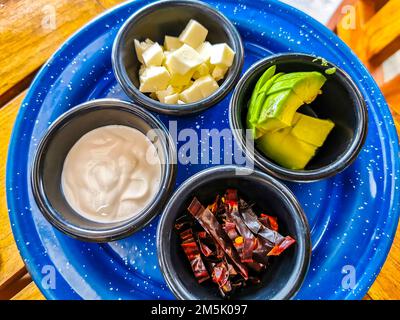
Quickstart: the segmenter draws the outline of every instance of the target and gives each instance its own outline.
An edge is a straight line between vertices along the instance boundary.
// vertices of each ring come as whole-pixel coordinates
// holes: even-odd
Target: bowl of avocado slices
[[[344,170],[355,160],[365,141],[368,127],[368,112],[362,94],[348,74],[324,58],[300,53],[272,55],[253,64],[239,81],[231,98],[229,112],[230,127],[239,146],[260,169],[280,179],[299,182],[311,182],[330,177]]]

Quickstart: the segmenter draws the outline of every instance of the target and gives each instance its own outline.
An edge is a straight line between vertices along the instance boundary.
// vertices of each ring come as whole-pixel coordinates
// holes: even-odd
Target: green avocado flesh
[[[258,91],[254,90],[250,103],[249,108],[247,115],[247,127],[253,131],[253,136],[255,139],[259,138],[264,130],[260,127],[256,127],[259,117],[267,96],[266,93],[270,87],[271,87],[275,80],[279,78],[284,73],[279,73],[274,75],[263,84]]]
[[[266,132],[266,131],[277,130],[287,126],[291,125],[294,115],[297,110],[304,102],[295,94],[293,94],[291,90],[285,90],[269,95],[265,102],[260,114],[256,127],[260,130]],[[268,106],[267,108],[264,106]]]
[[[313,145],[317,147],[321,147],[329,134],[334,127],[334,123],[330,120],[325,120],[316,118],[298,113],[296,113],[292,127],[291,133],[298,139]]]
[[[291,126],[280,130],[267,133],[256,141],[257,147],[268,157],[286,168],[299,170],[304,168],[315,154],[317,147],[296,138],[291,132]]]
[[[265,94],[267,97],[264,103],[255,127],[261,131],[277,130],[286,126],[290,126],[292,123],[294,115],[298,108],[305,103],[311,103],[317,96],[326,80],[324,76],[318,72],[298,72],[294,73],[284,74],[278,77]]]
[[[275,162],[287,168],[300,170],[305,168],[316,152],[323,144],[331,131],[334,127],[334,123],[330,120],[319,119],[298,113],[297,109],[305,103],[310,104],[321,93],[321,89],[327,79],[320,72],[299,72],[274,74],[276,70],[275,66],[266,70],[257,82],[251,97],[246,121],[247,128],[251,129],[258,149]]]
[[[318,148],[321,147],[334,126],[334,123],[330,120],[324,120],[315,118],[298,113],[295,113],[293,125],[276,131],[267,132],[256,141],[256,145],[265,155],[286,168],[299,170],[304,169],[315,154]]]
[[[260,88],[274,76],[276,70],[276,66],[272,66],[266,70],[257,82],[252,94],[249,104],[248,109],[247,118],[247,122],[248,128],[249,128],[253,129],[252,123],[253,123],[254,119],[258,119],[259,110],[256,110],[256,104],[257,98],[259,94]],[[272,86],[272,82],[270,82],[271,84]]]
[[[316,98],[319,93],[321,88],[327,80],[321,73],[317,72],[297,72],[285,74],[276,81],[270,89],[268,93],[272,94],[276,92],[286,90],[290,90],[298,96],[305,103],[310,103]]]

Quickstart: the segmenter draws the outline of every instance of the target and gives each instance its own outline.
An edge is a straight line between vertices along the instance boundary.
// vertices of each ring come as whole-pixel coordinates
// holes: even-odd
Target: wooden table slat
[[[0,8],[0,80],[0,105],[4,104],[16,94],[13,88],[39,68],[50,56],[70,35],[104,10],[122,1],[105,0],[101,1],[91,0],[18,0],[8,0]]]
[[[0,267],[0,289],[11,278],[22,269],[24,268],[24,264],[19,254],[12,234],[6,201],[5,174],[6,158],[11,133],[14,122],[20,105],[25,94],[23,93],[2,108],[0,110],[0,187]]]
[[[32,282],[22,290],[11,299],[12,300],[45,300],[45,298],[38,288],[37,287],[34,282]]]
[[[59,46],[74,32],[100,13],[122,1],[118,0],[38,0],[34,1],[28,0],[9,0],[1,3],[0,10],[0,80],[0,130],[0,248],[0,290],[6,287],[26,269],[17,249],[11,230],[6,202],[5,185],[5,169],[10,136],[17,112],[25,94],[20,94],[21,90],[27,87],[34,74]]]

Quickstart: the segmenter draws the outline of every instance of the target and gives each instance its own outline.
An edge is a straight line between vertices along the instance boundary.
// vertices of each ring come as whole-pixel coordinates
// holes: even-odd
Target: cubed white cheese
[[[162,65],[166,67],[166,62],[168,58],[168,57],[171,53],[171,51],[164,51],[163,54],[164,54],[164,58],[162,64]]]
[[[164,39],[164,49],[168,51],[172,51],[177,49],[181,47],[184,44],[178,39],[180,38],[176,37],[166,35]]]
[[[134,43],[136,54],[138,59],[141,63],[145,63],[143,61],[142,55],[145,50],[149,48],[152,44],[148,43],[144,42],[146,41],[140,42],[139,40],[135,39],[134,38]]]
[[[199,87],[202,94],[203,98],[205,98],[209,96],[219,88],[219,86],[218,84],[212,76],[208,75],[206,75],[196,80],[193,84]]]
[[[209,96],[219,88],[217,83],[214,78],[208,75],[198,79],[188,88],[183,91],[179,94],[179,99],[186,103],[190,103],[198,101],[205,98]]]
[[[208,66],[207,63],[204,62],[196,68],[194,73],[193,74],[193,78],[196,79],[197,79],[208,74],[209,74],[210,71]]]
[[[232,65],[235,54],[235,52],[225,43],[219,43],[221,44],[216,44],[212,46],[210,59],[210,63],[214,65],[224,65],[225,67],[229,67]]]
[[[162,63],[164,58],[164,55],[162,47],[157,43],[154,43],[142,53],[142,56],[144,63],[147,67],[152,66],[161,66]]]
[[[212,45],[210,42],[206,41],[202,43],[196,48],[197,53],[198,52],[205,62],[208,62],[210,58],[211,55]]]
[[[145,65],[141,64],[139,70],[139,76],[143,74],[144,70],[146,69]]]
[[[165,97],[176,93],[176,92],[173,86],[169,85],[165,90],[156,91],[156,96],[159,101],[163,103],[164,103],[164,101]]]
[[[179,94],[177,93],[170,95],[165,97],[164,99],[164,103],[169,104],[177,104],[179,98]]]
[[[168,86],[170,79],[170,75],[168,71],[165,67],[161,66],[151,66],[147,67],[139,78],[140,80],[140,85],[139,90],[142,92],[154,92],[166,89]]]
[[[229,68],[223,65],[216,65],[213,70],[211,74],[213,78],[217,81],[223,79],[228,69]]]
[[[176,73],[175,74],[171,74],[171,77],[170,84],[175,87],[184,86],[190,83],[192,77],[194,73],[194,70],[192,70],[183,75]]]
[[[187,85],[183,86],[182,87],[181,92],[185,90],[191,86],[194,82],[192,79]]]
[[[174,92],[179,94],[181,92],[185,89],[184,88],[183,86],[173,86],[174,90]]]
[[[185,104],[185,102],[181,100],[178,99],[177,104],[181,105]]]
[[[199,66],[204,61],[201,57],[198,52],[188,45],[184,44],[178,49],[170,53],[167,58],[165,64],[172,75],[177,74],[184,75]]]
[[[182,32],[179,37],[179,40],[184,43],[185,43],[193,48],[197,48],[201,43],[205,41],[206,37],[207,37],[208,31],[205,27],[195,20],[191,19],[188,23],[185,28]]]
[[[190,103],[198,101],[204,98],[199,87],[193,85],[183,91],[179,94],[179,100],[181,100],[186,103]]]

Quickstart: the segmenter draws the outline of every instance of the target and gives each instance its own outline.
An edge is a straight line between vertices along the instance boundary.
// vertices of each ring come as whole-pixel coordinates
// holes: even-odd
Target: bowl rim
[[[62,232],[74,238],[85,241],[99,243],[117,240],[128,236],[146,226],[161,210],[174,186],[176,175],[176,152],[175,145],[170,134],[162,122],[146,110],[132,103],[112,98],[105,98],[88,101],[78,105],[61,114],[47,129],[44,135],[41,139],[36,149],[30,171],[30,181],[34,198],[39,209],[48,222]],[[160,183],[160,190],[152,200],[139,215],[124,221],[118,222],[118,225],[102,230],[93,230],[70,224],[65,220],[59,218],[63,215],[53,208],[48,199],[44,189],[41,171],[41,166],[45,158],[45,151],[54,134],[68,122],[72,121],[83,112],[93,112],[106,108],[110,108],[119,111],[129,113],[144,120],[163,132],[165,139],[159,139],[165,154],[165,173]]]
[[[113,71],[116,78],[123,90],[129,97],[142,106],[152,111],[172,115],[187,115],[201,112],[211,107],[221,101],[231,90],[240,77],[244,62],[244,49],[242,40],[238,31],[231,21],[217,10],[206,3],[194,0],[168,0],[151,3],[145,6],[131,15],[121,27],[113,43],[111,58]],[[121,49],[124,44],[122,40],[131,26],[136,20],[141,18],[160,7],[167,7],[171,5],[177,5],[181,6],[188,5],[196,8],[200,10],[204,10],[213,15],[218,17],[223,23],[223,25],[229,34],[236,48],[234,61],[231,67],[232,70],[224,80],[221,86],[211,95],[203,99],[193,103],[188,103],[184,105],[162,103],[149,97],[145,94],[139,91],[129,78],[122,63],[120,55]]]
[[[295,182],[314,182],[331,177],[341,172],[351,165],[357,157],[365,142],[368,130],[368,112],[366,104],[362,94],[360,90],[350,76],[341,68],[324,58],[309,54],[293,52],[294,53],[284,53],[274,54],[260,60],[255,63],[246,71],[237,84],[231,98],[229,106],[229,123],[234,137],[242,151],[263,171],[279,179]],[[346,81],[346,88],[350,89],[356,99],[355,105],[356,111],[356,129],[352,141],[343,153],[331,163],[320,168],[309,170],[298,170],[288,169],[277,164],[263,155],[254,148],[254,153],[246,147],[245,140],[243,136],[243,128],[239,127],[240,120],[237,114],[239,95],[241,91],[254,73],[286,58],[297,59],[304,59],[308,62],[313,62],[318,63],[322,58],[327,64],[326,68],[336,68],[336,73],[340,74],[342,79]]]
[[[188,178],[181,185],[173,194],[164,209],[157,227],[156,242],[158,261],[161,272],[169,288],[176,298],[183,300],[190,300],[194,298],[192,294],[183,286],[177,282],[173,272],[171,271],[167,262],[167,252],[165,246],[166,241],[163,240],[163,235],[165,231],[165,222],[172,209],[173,205],[182,198],[179,197],[189,188],[192,188],[198,181],[207,178],[211,180],[214,179],[228,178],[238,172],[237,178],[244,175],[245,177],[249,175],[262,180],[283,196],[288,202],[292,208],[294,220],[298,220],[302,228],[302,233],[304,237],[304,247],[301,253],[301,261],[299,267],[295,270],[296,274],[296,278],[287,285],[280,291],[276,293],[273,299],[285,300],[292,299],[300,289],[304,281],[310,265],[311,257],[311,236],[310,229],[307,218],[301,206],[293,192],[284,184],[267,174],[258,170],[234,165],[221,165],[205,169]],[[217,175],[217,173],[224,175],[222,177]]]

